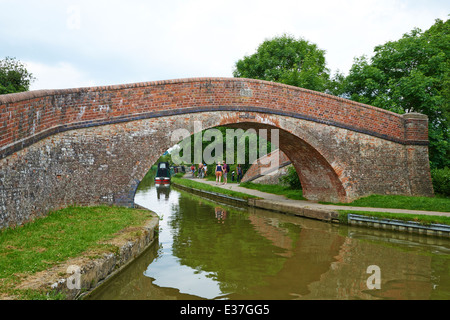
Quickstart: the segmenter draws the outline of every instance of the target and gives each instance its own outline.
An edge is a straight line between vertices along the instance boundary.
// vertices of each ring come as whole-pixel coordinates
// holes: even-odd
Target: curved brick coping
[[[428,133],[418,132],[408,136],[405,131],[407,120],[404,116],[379,108],[326,94],[292,86],[260,80],[237,78],[190,78],[97,87],[34,91],[0,96],[0,158],[3,158],[52,134],[82,128],[150,118],[210,111],[230,111],[255,112],[292,117],[347,129],[407,145],[428,145]],[[99,110],[106,105],[116,110]],[[83,115],[78,118],[77,114],[82,111]]]
[[[250,177],[246,180],[244,180],[245,176],[245,174],[241,181],[244,182],[251,182],[259,178],[264,177],[270,174],[271,173],[288,166],[292,164],[293,163],[289,160],[282,163],[278,166],[269,170],[264,171],[264,175],[259,173],[255,175]],[[248,174],[248,171],[247,172]]]
[[[258,107],[247,106],[243,107],[227,106],[221,106],[217,107],[210,107],[175,109],[139,114],[134,114],[127,116],[116,117],[109,119],[102,119],[78,122],[58,126],[48,129],[30,137],[21,140],[7,146],[0,150],[0,159],[4,158],[33,144],[39,141],[55,134],[67,131],[105,125],[155,118],[195,113],[208,112],[225,112],[229,111],[236,112],[249,112],[260,113],[290,117],[314,122],[337,127],[360,133],[365,134],[404,145],[421,145],[428,146],[430,141],[400,139],[362,128],[351,126],[345,124],[332,121],[328,121],[305,115],[291,112]]]
[[[0,95],[0,104],[14,103],[18,102],[51,96],[60,95],[65,95],[75,93],[97,92],[106,91],[115,91],[129,89],[141,88],[168,85],[172,84],[193,83],[231,82],[242,83],[250,83],[266,85],[274,87],[284,88],[289,90],[312,94],[316,96],[320,96],[364,108],[372,109],[392,116],[401,117],[401,115],[390,111],[354,101],[339,97],[320,92],[289,85],[262,80],[245,78],[233,78],[219,77],[217,78],[195,78],[175,79],[155,81],[124,84],[103,86],[60,89],[47,89]]]

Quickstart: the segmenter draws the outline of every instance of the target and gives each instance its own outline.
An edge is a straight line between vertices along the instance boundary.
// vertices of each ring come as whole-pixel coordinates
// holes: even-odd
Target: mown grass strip
[[[117,248],[99,243],[113,238],[116,233],[128,227],[142,225],[151,218],[150,211],[117,207],[97,206],[99,207],[71,207],[50,213],[49,215],[14,229],[7,229],[0,232],[0,293],[6,293],[14,288],[15,284],[19,282],[21,277],[43,271],[69,259],[76,257],[89,250],[95,250],[99,252],[114,252]]]
[[[411,196],[389,195],[373,195],[353,201],[352,203],[337,203],[333,205],[364,207],[385,208],[398,209],[419,210],[427,211],[446,212],[450,212],[450,198],[440,197],[415,197]],[[320,202],[323,204],[332,204],[330,203]]]

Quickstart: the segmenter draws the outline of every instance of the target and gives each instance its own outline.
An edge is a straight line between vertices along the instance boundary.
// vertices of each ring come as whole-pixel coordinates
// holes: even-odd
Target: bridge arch
[[[186,128],[194,134],[193,122],[200,121],[205,129],[220,126],[275,129],[280,129],[280,147],[294,163],[304,187],[305,196],[312,200],[339,201],[346,202],[372,193],[384,194],[433,195],[429,170],[427,118],[419,114],[398,115],[384,110],[316,92],[264,81],[245,79],[207,78],[174,80],[103,87],[39,91],[0,96],[0,228],[21,223],[54,209],[73,204],[97,204],[102,203],[133,206],[134,192],[146,172],[162,153],[172,146],[171,134],[175,129]]]
[[[336,170],[332,164],[335,161],[332,152],[327,148],[326,144],[320,141],[315,136],[317,128],[305,128],[304,124],[302,120],[277,117],[273,119],[267,115],[254,115],[254,121],[247,121],[241,122],[237,119],[232,119],[228,118],[226,123],[222,122],[222,125],[232,128],[245,130],[254,129],[258,132],[261,129],[266,129],[269,133],[273,130],[278,130],[279,140],[279,149],[283,151],[291,161],[296,170],[301,182],[304,196],[310,200],[316,201],[345,202],[349,201],[349,196],[352,190],[346,190]]]
[[[183,123],[176,124],[168,131],[173,132],[181,128],[189,130],[190,135],[194,134],[195,127],[188,123],[201,122],[203,129],[211,129],[218,126],[227,128],[259,131],[264,130],[270,134],[274,130],[278,131],[279,148],[286,153],[291,160],[299,175],[303,188],[304,195],[307,199],[316,201],[343,202],[349,201],[347,193],[351,194],[352,190],[346,190],[336,171],[340,166],[333,167],[330,161],[337,162],[332,152],[326,148],[325,144],[314,137],[313,133],[302,127],[302,120],[276,117],[272,117],[266,114],[241,112],[232,113],[228,112],[221,112],[209,113],[197,113],[195,117],[183,117]],[[174,142],[171,140],[159,146],[158,152],[153,154],[151,160],[141,167],[136,180],[141,180],[149,170],[149,166],[157,160],[162,153],[172,147]],[[290,127],[297,130],[290,133]],[[188,163],[193,163],[194,155]],[[223,158],[225,161],[225,149]]]

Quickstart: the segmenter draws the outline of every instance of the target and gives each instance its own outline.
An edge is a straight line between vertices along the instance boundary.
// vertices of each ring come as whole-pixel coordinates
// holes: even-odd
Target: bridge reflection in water
[[[136,194],[136,202],[155,211],[161,217],[159,241],[117,277],[92,295],[90,299],[153,299],[157,300],[186,299],[284,299],[450,299],[450,241],[406,234],[397,235],[388,232],[346,227],[259,210],[238,208],[220,204],[180,191],[173,187],[156,188],[150,184]],[[366,272],[370,265],[378,265],[381,271],[381,290],[370,290],[366,282],[371,275]]]

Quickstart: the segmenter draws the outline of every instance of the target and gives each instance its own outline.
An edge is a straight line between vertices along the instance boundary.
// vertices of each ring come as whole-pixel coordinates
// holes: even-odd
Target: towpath
[[[205,179],[194,179],[195,181],[234,191],[248,194],[259,197],[264,200],[258,200],[260,207],[269,206],[272,208],[284,208],[291,207],[292,210],[299,209],[308,209],[322,211],[337,212],[337,210],[380,212],[402,213],[409,214],[434,215],[435,216],[446,216],[450,217],[450,212],[437,212],[433,211],[411,210],[404,209],[384,208],[361,207],[324,204],[320,204],[315,202],[302,200],[295,200],[286,198],[285,196],[262,192],[258,190],[255,190],[242,187],[235,183],[222,184],[218,184],[214,181],[209,181]],[[185,175],[185,178],[190,179],[189,175]]]

